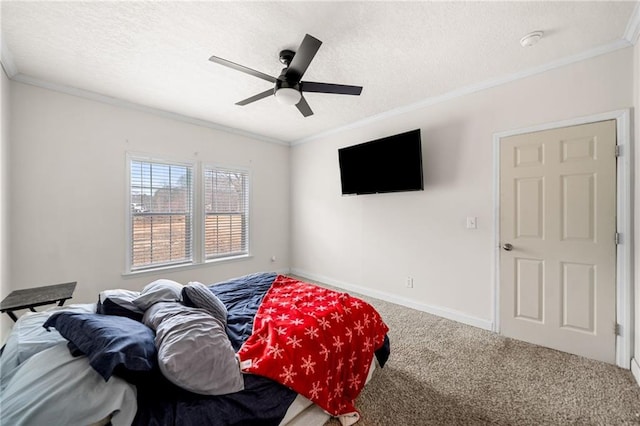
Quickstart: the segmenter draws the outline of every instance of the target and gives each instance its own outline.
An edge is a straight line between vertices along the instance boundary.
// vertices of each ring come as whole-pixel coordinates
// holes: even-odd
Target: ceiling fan
[[[272,95],[280,102],[287,105],[295,105],[305,118],[314,114],[301,92],[309,92],[354,95],[360,95],[362,87],[358,86],[302,81],[301,79],[321,45],[321,41],[308,34],[306,34],[296,53],[290,50],[282,50],[279,55],[280,62],[286,66],[277,78],[221,58],[212,55],[209,60],[270,82],[276,84],[273,88],[238,102],[235,104],[243,106]]]

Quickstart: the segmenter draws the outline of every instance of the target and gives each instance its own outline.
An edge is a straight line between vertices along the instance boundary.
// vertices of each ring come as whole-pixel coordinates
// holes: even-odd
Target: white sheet
[[[135,387],[120,378],[113,376],[106,382],[90,365],[87,357],[72,357],[65,342],[59,343],[32,356],[20,366],[17,372],[9,379],[0,394],[1,405],[0,424],[7,425],[41,425],[56,424],[86,426],[87,424],[99,422],[113,413],[111,420],[113,426],[124,426],[132,424],[137,408]]]

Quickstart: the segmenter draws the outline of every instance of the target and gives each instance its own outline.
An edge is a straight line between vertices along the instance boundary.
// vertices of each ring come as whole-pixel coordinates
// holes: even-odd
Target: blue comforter
[[[138,395],[138,411],[133,424],[143,426],[192,425],[196,426],[207,425],[217,426],[236,425],[278,425],[284,417],[288,408],[297,395],[294,391],[268,379],[252,375],[244,375],[244,391],[220,396],[205,396],[186,391],[170,383],[159,372],[144,383],[137,383]],[[210,286],[211,289],[225,305],[228,311],[228,322],[227,331],[233,347],[237,351],[252,332],[253,319],[262,299],[276,277],[276,273],[259,273],[238,278]]]

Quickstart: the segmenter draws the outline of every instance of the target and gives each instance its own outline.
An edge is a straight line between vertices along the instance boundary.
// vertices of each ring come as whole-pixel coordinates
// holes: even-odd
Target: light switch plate
[[[467,217],[466,220],[466,225],[467,229],[477,229],[477,217]]]

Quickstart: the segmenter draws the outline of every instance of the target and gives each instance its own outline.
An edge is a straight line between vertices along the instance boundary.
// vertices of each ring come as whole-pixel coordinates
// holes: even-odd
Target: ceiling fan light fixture
[[[279,103],[286,105],[296,105],[300,101],[302,96],[300,91],[294,88],[288,88],[280,88],[275,92],[275,96]]]

